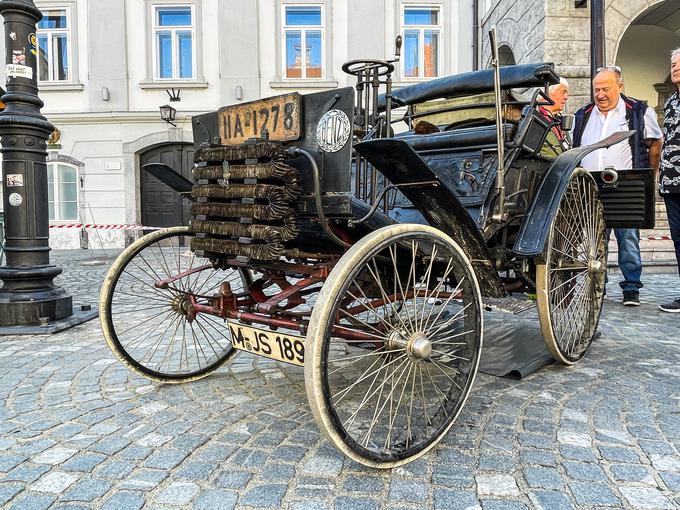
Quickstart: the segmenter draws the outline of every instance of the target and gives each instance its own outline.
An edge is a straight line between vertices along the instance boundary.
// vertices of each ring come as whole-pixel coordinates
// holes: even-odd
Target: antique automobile
[[[548,101],[547,88],[560,80],[551,64],[527,64],[489,69],[436,79],[393,90],[391,79],[395,60],[350,60],[342,69],[357,78],[357,86],[303,95],[293,93],[230,106],[192,118],[195,164],[192,183],[161,164],[147,165],[147,170],[191,201],[191,224],[157,230],[129,245],[111,266],[100,295],[101,326],[112,350],[129,369],[159,382],[185,382],[205,377],[241,351],[303,367],[307,396],[315,422],[335,446],[356,462],[385,469],[411,462],[435,446],[450,429],[470,393],[480,361],[485,301],[535,295],[542,337],[555,360],[568,366],[582,359],[592,344],[603,304],[607,253],[606,226],[648,227],[653,220],[653,185],[650,171],[586,172],[578,164],[588,152],[624,141],[631,132],[617,134],[596,145],[570,150],[549,159],[539,154],[553,123],[540,114],[537,106]],[[537,91],[524,97],[516,93],[519,89]]]

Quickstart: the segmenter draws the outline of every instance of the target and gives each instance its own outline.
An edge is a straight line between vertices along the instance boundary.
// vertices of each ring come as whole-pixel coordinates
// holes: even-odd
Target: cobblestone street
[[[391,471],[370,470],[345,458],[320,435],[309,410],[300,368],[241,354],[206,379],[183,385],[156,384],[134,374],[117,361],[107,346],[97,319],[53,336],[0,337],[0,506],[20,510],[51,508],[100,508],[108,510],[177,508],[218,509],[243,508],[338,509],[416,508],[497,510],[593,508],[680,509],[680,316],[658,312],[657,305],[680,294],[677,275],[643,275],[642,307],[622,308],[618,286],[610,283],[600,326],[602,334],[584,361],[571,369],[553,364],[520,381],[479,374],[467,405],[444,441],[419,461]],[[77,303],[96,305],[100,282],[109,265],[82,265],[91,251],[52,252],[52,261],[65,269],[58,282],[69,289]]]

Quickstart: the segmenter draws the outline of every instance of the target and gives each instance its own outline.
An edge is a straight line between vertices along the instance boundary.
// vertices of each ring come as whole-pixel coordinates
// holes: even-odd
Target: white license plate
[[[231,321],[227,321],[232,340],[232,344],[234,348],[283,362],[300,366],[304,366],[304,354],[305,350],[304,341],[304,337],[299,337],[284,333],[243,325],[237,322]]]

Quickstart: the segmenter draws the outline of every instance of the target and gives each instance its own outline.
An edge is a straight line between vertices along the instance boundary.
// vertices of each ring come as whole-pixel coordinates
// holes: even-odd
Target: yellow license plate
[[[227,321],[232,340],[232,344],[234,348],[283,362],[300,366],[304,366],[304,356],[305,350],[304,337],[294,336],[286,333],[282,333],[243,325],[233,321]]]
[[[288,141],[297,140],[300,136],[301,96],[298,92],[221,108],[218,112],[218,118],[221,142],[225,145],[240,144],[253,137],[260,138],[265,128],[271,141]]]

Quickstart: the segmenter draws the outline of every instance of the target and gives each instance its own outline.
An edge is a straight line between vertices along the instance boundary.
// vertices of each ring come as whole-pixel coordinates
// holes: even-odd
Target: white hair
[[[674,60],[679,54],[680,56],[680,47],[675,49],[671,52],[671,60]]]
[[[549,86],[549,93],[552,93],[557,89],[562,86],[566,87],[564,88],[569,88],[569,84],[567,80],[565,78],[561,77],[560,78],[560,82]]]
[[[596,77],[602,73],[607,72],[611,72],[615,74],[617,81],[619,85],[623,84],[623,76],[621,67],[617,65],[607,65],[596,70]]]

